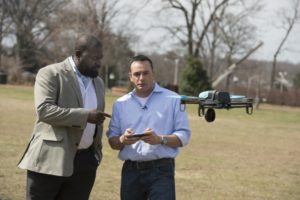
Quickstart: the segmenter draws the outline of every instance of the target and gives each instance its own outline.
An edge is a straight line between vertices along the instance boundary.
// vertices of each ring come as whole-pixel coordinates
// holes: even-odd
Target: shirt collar
[[[71,65],[74,72],[77,73],[78,70],[74,61],[71,55],[69,58],[68,56],[68,59]]]
[[[71,55],[69,58],[68,57],[70,63],[72,67],[74,72],[81,78],[89,78],[89,77],[82,75],[78,69]]]
[[[153,90],[154,93],[159,93],[163,92],[163,88],[158,85],[159,84],[155,83],[155,86]]]

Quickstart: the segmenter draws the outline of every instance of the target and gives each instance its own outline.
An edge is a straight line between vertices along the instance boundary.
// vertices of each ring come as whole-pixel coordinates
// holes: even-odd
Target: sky
[[[284,7],[288,7],[288,0],[260,0],[265,5],[262,11],[255,16],[251,19],[257,27],[257,41],[263,41],[264,45],[249,58],[252,58],[262,60],[272,60],[275,52],[279,44],[285,33],[281,28],[281,30],[277,28],[281,22],[278,14],[278,10]],[[168,49],[173,48],[169,43],[163,42],[158,42],[164,40],[164,31],[157,29],[152,29],[148,30],[149,26],[155,22],[156,18],[153,14],[155,9],[153,4],[148,4],[146,8],[139,12],[137,12],[136,16],[132,23],[134,23],[136,28],[135,33],[140,36],[138,42],[135,43],[133,48],[137,51],[145,51],[146,48],[148,52],[149,51],[163,52]],[[300,63],[300,19],[299,23],[295,26],[290,35],[287,41],[284,46],[282,53],[278,57],[278,61],[287,61],[293,63]],[[138,0],[131,0],[136,1]]]
[[[264,41],[264,45],[255,55],[256,58],[264,59],[268,60],[272,60],[275,51],[278,47],[280,42],[284,36],[285,32],[277,28],[276,29],[276,24],[280,24],[280,18],[278,15],[277,11],[283,7],[287,7],[287,1],[277,0],[263,0],[265,4],[264,11],[260,13],[256,20],[258,24],[258,38]],[[283,51],[279,56],[279,60],[284,61],[289,61],[293,63],[300,63],[300,21],[294,27],[287,41],[284,46]]]
[[[132,42],[132,47],[135,52],[152,52],[163,53],[169,50],[174,50],[174,48],[184,51],[185,49],[179,45],[175,46],[172,42],[176,40],[172,38],[169,40],[165,40],[167,35],[162,29],[154,28],[149,29],[153,24],[157,24],[157,19],[156,12],[159,5],[162,0],[153,0],[145,6],[142,2],[142,0],[125,0],[123,1],[119,1],[128,7],[134,7],[133,11],[135,12],[129,19],[125,20],[124,15],[120,15],[121,17],[116,21],[114,21],[114,27],[123,31],[126,29],[138,36],[138,39]],[[251,19],[257,28],[257,44],[260,40],[264,42],[263,46],[249,57],[255,59],[271,61],[276,50],[285,33],[282,29],[275,28],[280,24],[280,17],[277,12],[283,7],[287,8],[289,6],[288,2],[292,0],[260,0],[264,5],[264,9]],[[290,62],[295,64],[300,62],[300,19],[293,29],[287,41],[284,46],[282,53],[278,56],[278,60]],[[173,16],[167,20],[175,22],[180,21],[179,17]],[[4,43],[14,43],[9,39],[4,41]],[[121,10],[125,13],[127,12],[124,5]]]

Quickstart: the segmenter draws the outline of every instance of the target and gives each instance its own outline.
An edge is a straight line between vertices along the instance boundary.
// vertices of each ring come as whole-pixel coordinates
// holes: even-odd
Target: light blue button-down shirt
[[[180,110],[180,100],[178,94],[163,88],[156,83],[154,89],[150,95],[144,107],[137,98],[135,92],[135,91],[129,93],[117,99],[113,106],[112,118],[109,125],[109,129],[107,135],[109,138],[122,135],[127,128],[131,128],[136,134],[143,133],[148,128],[153,129],[156,134],[163,135],[168,135],[173,134],[177,136],[184,146],[188,144],[190,137],[190,131],[187,116],[185,111]],[[122,160],[142,161],[153,160],[163,158],[175,158],[179,152],[179,149],[160,144],[156,145],[150,145],[140,140],[134,144],[125,146],[119,153],[119,158]]]

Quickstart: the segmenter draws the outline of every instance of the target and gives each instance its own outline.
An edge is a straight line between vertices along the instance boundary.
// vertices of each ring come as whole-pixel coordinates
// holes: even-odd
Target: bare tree
[[[226,62],[226,66],[230,66],[235,62],[237,58],[250,52],[256,42],[255,39],[255,27],[249,22],[248,18],[260,11],[262,7],[258,0],[253,1],[241,0],[190,0],[186,1],[180,0],[166,0],[164,9],[161,10],[172,9],[179,12],[182,20],[177,20],[175,25],[171,23],[162,27],[168,30],[174,38],[175,38],[183,45],[187,47],[187,52],[188,56],[200,59],[204,65],[211,83],[215,78],[216,80],[217,73],[221,74],[220,67],[220,62]],[[226,87],[229,88],[229,82],[231,73],[229,73],[227,79]]]
[[[272,70],[271,75],[270,86],[270,90],[271,92],[274,87],[275,78],[277,63],[277,59],[281,52],[282,52],[284,44],[285,44],[290,34],[296,23],[299,19],[300,0],[291,0],[291,5],[289,10],[282,9],[281,12],[281,14],[283,22],[282,28],[284,29],[285,33],[276,50],[273,56]]]
[[[75,25],[79,33],[82,32],[87,32],[96,35],[103,40],[111,33],[112,22],[118,15],[120,11],[120,7],[117,6],[120,1],[114,0],[88,0],[86,1],[78,1],[76,8],[77,12],[76,17],[76,21]]]
[[[24,1],[20,0],[3,0],[3,6],[9,14],[9,17],[12,21],[13,25],[13,33],[16,38],[16,48],[15,52],[22,65],[26,70],[34,72],[40,67],[40,56],[39,54],[42,47],[43,42],[52,34],[53,28],[49,26],[49,21],[53,16],[55,12],[57,12],[66,1],[60,0],[28,0]]]
[[[216,67],[219,53],[218,50],[220,50],[221,39],[220,24],[222,20],[224,13],[225,15],[226,8],[229,6],[223,6],[217,14],[216,12],[213,18],[212,17],[211,27],[210,27],[205,35],[205,39],[203,43],[205,44],[201,45],[200,57],[204,65],[208,75],[210,82],[212,82],[214,75],[214,74],[219,68]],[[201,16],[202,23],[206,22],[205,21],[205,15],[203,12]],[[208,0],[208,7],[210,10],[211,6]],[[216,4],[216,0],[214,0],[213,4]]]
[[[237,67],[237,66],[247,59],[248,57],[263,45],[263,44],[261,41],[259,44],[254,47],[254,48],[249,50],[246,55],[245,55],[236,62],[227,67],[227,69],[219,76],[213,81],[212,86],[215,87],[224,79],[234,71]]]
[[[8,13],[3,4],[4,4],[3,0],[0,0],[0,68],[2,65],[2,61],[3,49],[2,42],[4,37],[8,34],[9,28],[11,24]]]
[[[247,3],[244,1],[238,0],[230,1],[217,12],[212,20],[212,25],[207,32],[205,37],[206,39],[201,47],[201,52],[200,56],[205,64],[209,76],[211,81],[215,79],[218,74],[222,73],[221,68],[217,67],[220,63],[222,57],[228,67],[233,63],[233,59],[246,53],[251,49],[255,40],[255,27],[249,22],[248,18],[260,11],[261,6],[258,1]],[[230,79],[231,75],[229,74],[226,81],[226,87],[229,91],[229,87]]]
[[[179,0],[168,0],[163,2],[166,4],[166,8],[171,9],[175,9],[180,13],[184,20],[184,24],[168,26],[164,26],[170,33],[180,41],[180,43],[187,46],[187,52],[188,56],[193,57],[198,57],[200,49],[206,34],[218,10],[225,6],[229,0],[222,0],[217,2],[210,11],[209,15],[206,20],[201,22],[199,18],[199,13],[203,12],[203,5],[206,1],[198,0],[181,1]]]
[[[116,0],[103,0],[101,1],[89,0],[88,9],[91,14],[92,12],[91,19],[92,17],[90,27],[94,29],[94,33],[102,40],[105,48],[104,51],[105,55],[104,60],[104,66],[102,73],[104,75],[103,78],[107,84],[108,87],[112,85],[108,83],[114,80],[110,80],[109,76],[113,74],[114,79],[118,79],[121,85],[127,78],[127,68],[124,68],[124,63],[127,63],[128,57],[132,57],[133,53],[130,48],[129,43],[130,39],[130,35],[123,32],[117,32],[117,33],[113,31],[113,24],[120,15],[125,15],[121,12],[125,8],[120,6],[120,1]]]
[[[246,52],[250,49],[254,39],[253,32],[254,34],[255,27],[250,25],[246,20],[237,17],[230,14],[226,15],[228,16],[224,16],[225,20],[223,20],[221,26],[220,24],[219,28],[222,34],[221,35],[221,47],[224,51],[225,56],[226,64],[228,67],[233,64],[234,60],[234,56],[238,56],[241,55]],[[226,83],[225,87],[227,91],[229,91],[231,76],[231,74],[229,74],[226,79]]]
[[[120,4],[123,2],[116,0],[97,0],[77,1],[73,0],[72,2],[66,10],[73,18],[68,19],[64,19],[64,16],[61,16],[62,22],[63,20],[61,29],[65,29],[63,33],[71,31],[74,38],[79,34],[86,33],[92,34],[99,38],[102,42],[104,47],[104,53],[103,66],[101,70],[101,76],[107,84],[109,79],[109,74],[113,74],[114,80],[127,80],[126,68],[124,68],[124,63],[128,63],[128,57],[132,57],[133,53],[130,48],[129,43],[131,39],[131,35],[125,32],[127,26],[123,26],[122,32],[117,30],[114,25],[120,17],[125,22],[130,15],[126,6],[127,5]]]

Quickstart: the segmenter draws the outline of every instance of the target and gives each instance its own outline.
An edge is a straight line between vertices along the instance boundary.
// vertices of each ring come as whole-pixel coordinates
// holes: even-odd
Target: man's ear
[[[128,73],[128,78],[130,82],[132,82],[132,78],[131,80],[132,76],[131,72]]]

